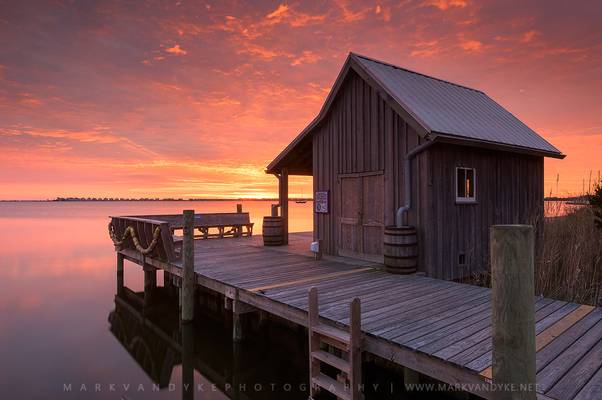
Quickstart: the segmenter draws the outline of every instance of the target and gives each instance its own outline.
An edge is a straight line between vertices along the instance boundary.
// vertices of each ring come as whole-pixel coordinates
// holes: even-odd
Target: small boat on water
[[[307,203],[307,200],[301,199],[299,199],[294,202],[298,204],[303,204]]]

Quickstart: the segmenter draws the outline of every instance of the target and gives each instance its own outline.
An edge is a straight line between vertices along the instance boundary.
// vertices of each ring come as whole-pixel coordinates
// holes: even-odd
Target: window
[[[476,200],[475,191],[476,193],[476,172],[474,168],[456,167],[456,202],[461,202],[465,203],[470,202],[475,202]]]

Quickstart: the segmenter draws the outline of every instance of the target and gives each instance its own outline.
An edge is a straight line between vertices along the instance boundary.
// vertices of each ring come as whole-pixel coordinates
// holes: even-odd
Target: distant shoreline
[[[278,198],[192,198],[188,199],[180,198],[67,198],[59,197],[54,199],[38,200],[17,200],[13,199],[5,200],[0,200],[0,203],[17,202],[188,202],[192,201],[207,202],[216,202],[221,201],[225,202],[230,201],[278,201]],[[573,196],[571,197],[545,197],[543,201],[558,201],[569,202],[577,204],[587,204],[588,200],[587,196]],[[313,198],[297,197],[293,198],[289,198],[289,201],[313,201]]]
[[[142,198],[138,199],[122,198],[55,198],[57,199],[39,200],[0,200],[0,203],[31,202],[51,203],[54,202],[189,202],[193,201],[202,202],[214,202],[221,201],[225,202],[238,201],[280,201],[276,198],[218,198],[182,199],[170,198],[158,199]],[[313,198],[289,198],[289,201],[313,201]]]

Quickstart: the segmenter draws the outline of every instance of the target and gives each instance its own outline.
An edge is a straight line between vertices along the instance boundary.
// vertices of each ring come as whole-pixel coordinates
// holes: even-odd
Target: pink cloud
[[[601,5],[589,4],[574,10],[576,17],[567,20],[561,7],[552,2],[544,11],[529,2],[520,7],[506,7],[504,2],[430,1],[400,3],[340,0],[336,2],[277,2],[265,7],[249,2],[215,2],[210,8],[183,2],[177,7],[147,6],[143,14],[135,13],[120,3],[89,8],[90,20],[60,25],[64,21],[79,21],[73,7],[57,8],[40,4],[35,13],[19,3],[2,51],[20,57],[5,57],[0,68],[0,169],[0,186],[11,188],[3,197],[40,198],[87,192],[111,195],[155,193],[159,196],[207,192],[213,195],[275,193],[275,180],[262,175],[264,166],[316,116],[349,50],[355,51],[421,72],[484,90],[535,130],[543,126],[541,133],[569,155],[564,162],[547,164],[566,171],[565,191],[580,191],[583,171],[597,160],[590,149],[600,149],[599,132],[586,133],[585,128],[602,126],[602,120],[596,107],[601,89],[602,48],[594,34]],[[178,55],[181,62],[165,62]],[[22,50],[36,48],[36,53]]]

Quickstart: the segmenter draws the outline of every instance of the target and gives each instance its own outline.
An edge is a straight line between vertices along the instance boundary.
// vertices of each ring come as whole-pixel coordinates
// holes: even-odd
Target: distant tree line
[[[278,198],[191,198],[187,199],[181,198],[131,198],[105,197],[58,197],[51,201],[59,202],[80,201],[152,201],[278,201]],[[311,198],[289,198],[289,201],[304,200],[311,201]]]

